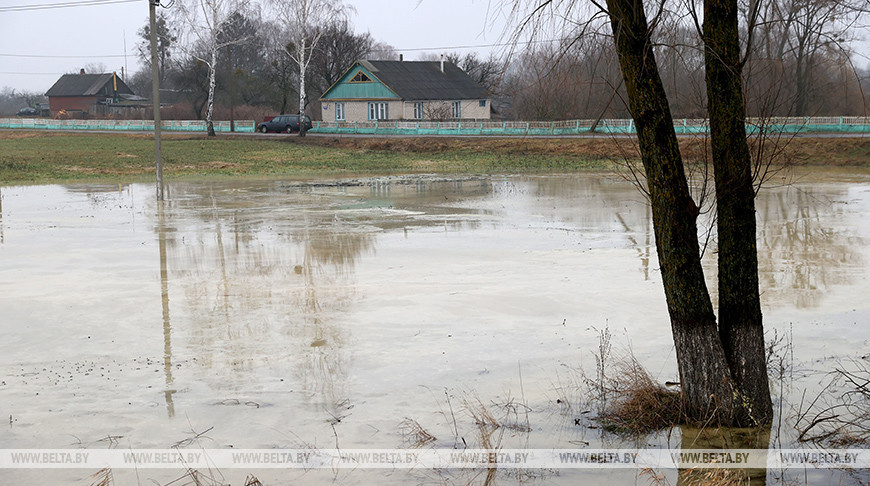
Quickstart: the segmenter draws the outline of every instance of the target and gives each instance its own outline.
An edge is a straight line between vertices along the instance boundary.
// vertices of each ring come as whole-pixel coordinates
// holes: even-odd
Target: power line
[[[141,2],[143,0],[82,0],[80,1],[71,1],[46,4],[23,5],[7,6],[0,6],[0,13],[5,12],[11,12],[56,9],[75,7],[98,6],[125,3]]]
[[[102,55],[41,55],[19,54],[12,54],[0,53],[0,57],[30,58],[44,58],[59,59],[102,58],[123,58],[128,56],[124,54]],[[129,55],[135,55],[134,53]]]
[[[493,47],[501,47],[515,45],[528,45],[542,43],[558,42],[563,39],[547,39],[545,40],[537,40],[499,43],[488,44],[470,45],[447,46],[420,48],[404,48],[382,49],[376,49],[372,52],[388,51],[401,52],[426,51],[448,50],[455,49],[467,49]]]
[[[62,73],[57,72],[48,73],[44,73],[22,72],[0,72],[0,74],[5,75],[36,75],[40,76],[49,75],[58,75]]]
[[[506,46],[515,45],[527,45],[541,43],[558,42],[560,39],[550,39],[546,40],[541,40],[514,42],[472,45],[443,46],[439,47],[415,48],[374,49],[372,52],[388,51],[399,52],[434,51],[442,50],[465,49]],[[87,55],[50,55],[28,54],[18,54],[0,53],[0,57],[31,58],[65,59],[110,58],[123,58],[132,55],[139,55],[134,52],[127,54]]]

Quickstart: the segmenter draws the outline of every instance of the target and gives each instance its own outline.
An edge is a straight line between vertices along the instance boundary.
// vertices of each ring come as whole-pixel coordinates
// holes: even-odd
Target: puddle
[[[575,426],[583,411],[564,408],[560,396],[578,382],[578,369],[593,370],[600,329],[610,329],[614,349],[630,350],[659,381],[677,381],[674,353],[655,252],[649,209],[639,191],[620,178],[601,175],[527,177],[355,179],[352,183],[269,181],[178,182],[167,186],[167,202],[158,208],[150,184],[0,187],[0,415],[11,421],[0,433],[0,448],[166,448],[202,432],[198,445],[207,448],[396,448],[408,441],[405,418],[414,420],[445,447],[476,434],[444,419],[451,408],[468,423],[476,399],[514,418],[502,446],[535,448],[634,447],[598,430]],[[760,272],[767,332],[791,336],[790,385],[776,390],[786,412],[797,407],[803,393],[820,389],[820,376],[842,359],[860,359],[870,344],[868,293],[870,185],[865,178],[810,178],[792,185],[763,190],[758,198]],[[304,482],[483,482],[483,478],[357,469],[353,471],[256,471],[262,482],[276,484],[304,477]],[[636,482],[637,471],[563,471],[505,479],[569,483],[587,479]],[[51,470],[53,481],[86,484],[93,471]],[[680,447],[679,430],[646,438],[645,444]],[[715,247],[704,256],[711,290],[715,294]],[[48,471],[5,471],[10,480],[43,477]],[[224,471],[226,483],[243,484],[247,470]],[[784,447],[794,443],[796,433],[786,425],[777,439]],[[179,474],[157,471],[152,475],[165,484]],[[136,478],[134,471],[115,471],[115,479]],[[836,475],[823,480],[838,483],[849,479]]]

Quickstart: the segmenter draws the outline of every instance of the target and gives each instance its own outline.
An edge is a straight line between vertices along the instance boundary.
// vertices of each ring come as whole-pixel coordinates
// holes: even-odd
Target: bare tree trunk
[[[684,411],[691,419],[706,420],[712,416],[724,423],[731,423],[735,404],[730,373],[719,336],[714,313],[701,266],[696,221],[699,211],[690,195],[668,103],[650,40],[650,31],[641,1],[634,0],[606,0],[619,60],[628,94],[630,110],[635,121],[651,204],[658,256],[675,345],[682,389]]]
[[[301,46],[299,60],[300,85],[299,92],[299,137],[305,137],[306,133],[304,119],[304,114],[306,102],[306,92],[305,79],[308,63],[306,57],[306,40],[303,35],[301,42]]]
[[[736,0],[705,0],[703,35],[705,44],[706,79],[718,217],[718,243],[719,333],[731,373],[740,396],[741,408],[737,417],[738,425],[749,426],[772,421],[772,406],[768,382],[762,317],[759,292],[754,191],[752,176],[752,163],[745,130],[745,111],[742,80],[738,25],[738,8]]]
[[[216,79],[217,48],[212,45],[211,60],[209,64],[209,91],[207,105],[206,123],[207,125],[208,136],[212,137],[216,136],[213,123],[213,114]]]
[[[228,78],[229,103],[230,131],[235,133],[235,123],[234,112],[235,98],[236,84],[234,62],[232,51],[232,44],[227,45],[228,73]]]
[[[803,46],[801,40],[801,45],[798,51],[798,55],[796,60],[795,75],[795,94],[794,115],[799,116],[804,116],[808,115],[807,102],[809,98],[809,85],[808,81],[809,75],[809,69]]]

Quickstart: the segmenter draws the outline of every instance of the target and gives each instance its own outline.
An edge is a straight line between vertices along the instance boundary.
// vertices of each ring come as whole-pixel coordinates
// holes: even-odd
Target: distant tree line
[[[746,53],[744,75],[747,116],[855,116],[868,114],[870,99],[870,66],[856,66],[854,61],[867,62],[867,57],[856,56],[852,49],[870,12],[870,4],[865,0],[773,0],[769,2],[739,1],[741,38],[752,32],[751,49]],[[628,118],[626,95],[616,51],[610,38],[603,35],[577,35],[573,33],[560,42],[541,44],[517,52],[499,88],[510,108],[504,111],[507,118],[528,119],[565,119]],[[707,105],[705,85],[704,48],[699,33],[700,29],[690,18],[661,16],[661,24],[655,30],[656,56],[673,115],[678,118],[704,117]]]
[[[311,105],[356,59],[398,60],[397,50],[365,33],[356,33],[348,14],[353,8],[336,0],[227,0],[178,0],[173,8],[161,11],[157,20],[159,78],[164,101],[175,105],[163,115],[168,118],[207,119],[210,106],[216,119],[261,119],[264,115],[300,112],[300,107],[317,120],[320,112]],[[849,116],[870,114],[870,66],[856,66],[851,48],[868,16],[867,0],[773,0],[769,2],[741,1],[740,27],[754,36],[744,65],[747,116]],[[506,119],[543,120],[629,118],[621,72],[612,40],[604,36],[567,36],[561,41],[556,34],[551,42],[516,44],[509,51],[486,56],[475,53],[444,52],[447,60],[454,63],[492,93],[494,117]],[[675,118],[703,117],[707,107],[703,45],[691,20],[675,19],[656,29],[657,60]],[[127,77],[127,84],[138,94],[151,97],[150,28],[145,21],[137,48],[142,68]],[[18,108],[45,101],[41,93],[15,92],[7,88],[0,93],[0,113],[13,114]],[[325,19],[301,19],[293,10],[300,5],[334,13]],[[439,60],[441,52],[421,55],[422,60]],[[300,60],[308,61],[300,77]]]

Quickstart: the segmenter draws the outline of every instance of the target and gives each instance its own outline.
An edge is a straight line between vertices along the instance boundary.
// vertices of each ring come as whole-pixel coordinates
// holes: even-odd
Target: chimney
[[[440,69],[443,74],[444,70],[444,56],[442,53],[440,63]]]
[[[403,62],[403,54],[400,53],[399,56],[399,61],[402,62]]]
[[[85,69],[83,68],[81,69],[80,70],[80,75],[85,75],[86,73],[85,74]]]

